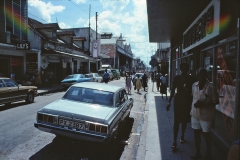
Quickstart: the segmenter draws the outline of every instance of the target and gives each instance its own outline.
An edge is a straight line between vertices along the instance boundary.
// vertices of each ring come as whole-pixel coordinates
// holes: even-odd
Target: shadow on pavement
[[[161,151],[162,159],[165,160],[184,160],[191,159],[190,157],[195,154],[194,137],[193,129],[191,127],[191,123],[189,122],[186,129],[185,134],[185,143],[179,143],[180,140],[182,129],[180,124],[179,129],[177,141],[177,149],[176,151],[172,151],[171,147],[173,140],[173,132],[174,112],[173,114],[174,105],[172,104],[169,110],[170,111],[166,111],[166,106],[168,102],[166,99],[162,99],[161,95],[154,97],[156,105],[157,120],[159,133],[159,141]],[[215,160],[225,160],[226,156],[221,153],[218,152],[220,151],[213,142],[212,147],[212,159]],[[201,152],[204,157],[205,154],[205,140],[203,136],[201,138]]]
[[[119,134],[116,139],[114,139],[107,144],[93,143],[95,142],[80,141],[66,138],[62,137],[61,138],[57,137],[53,139],[52,143],[50,143],[33,155],[28,159],[33,160],[85,160],[119,160],[124,149],[125,145],[120,142],[123,140],[128,140],[129,138],[132,127],[134,120],[133,118],[129,118],[124,125],[120,131]]]

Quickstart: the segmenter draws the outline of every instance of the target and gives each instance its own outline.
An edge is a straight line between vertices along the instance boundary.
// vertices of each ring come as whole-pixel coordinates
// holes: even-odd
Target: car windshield
[[[113,73],[117,72],[115,71],[117,70],[112,70]]]
[[[100,90],[91,89],[87,88],[75,87],[71,87],[65,94],[63,97],[63,99],[66,99],[75,101],[88,103],[95,104],[103,105],[108,106],[113,106],[113,94],[112,92],[108,92]]]
[[[10,79],[5,79],[2,81],[4,81],[7,87],[15,87],[19,85]]]
[[[85,77],[88,78],[93,77],[93,75],[91,74],[86,74]]]
[[[100,77],[97,73],[93,74],[96,76],[94,77]]]
[[[68,76],[64,79],[69,79],[76,78],[79,76],[77,75],[70,75]]]

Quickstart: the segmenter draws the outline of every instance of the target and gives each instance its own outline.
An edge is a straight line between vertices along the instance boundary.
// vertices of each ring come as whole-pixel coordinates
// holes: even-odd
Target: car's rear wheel
[[[26,102],[29,103],[33,103],[34,101],[34,96],[32,92],[31,92],[27,94]]]

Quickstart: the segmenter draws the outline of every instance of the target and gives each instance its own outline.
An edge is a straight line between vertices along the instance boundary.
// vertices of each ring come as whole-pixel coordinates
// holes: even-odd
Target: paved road
[[[40,159],[44,160],[79,159],[87,158],[88,159],[135,159],[138,151],[139,142],[141,134],[142,126],[144,123],[144,118],[145,96],[146,92],[142,92],[142,94],[138,94],[132,91],[132,96],[134,100],[134,105],[131,112],[130,117],[121,133],[120,140],[109,145],[104,145],[79,141],[70,141],[66,139],[58,139],[52,134],[40,131],[32,126],[36,118],[36,114],[39,109],[53,101],[60,98],[65,92],[59,92],[36,97],[35,103],[27,104],[24,102],[13,104],[10,107],[0,106],[0,160],[24,160],[29,159],[33,160]],[[110,83],[116,85],[124,86],[124,79],[111,81]],[[128,145],[121,143],[122,142],[128,141]],[[111,156],[115,158],[110,158]]]

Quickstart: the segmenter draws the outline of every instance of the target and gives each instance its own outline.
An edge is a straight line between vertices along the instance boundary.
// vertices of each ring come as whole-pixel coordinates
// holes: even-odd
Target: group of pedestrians
[[[212,125],[212,123],[214,116],[214,112],[215,108],[214,107],[218,102],[217,95],[212,83],[208,81],[207,76],[207,70],[203,68],[197,69],[197,82],[194,77],[188,74],[189,66],[187,63],[183,63],[180,65],[181,75],[174,77],[171,89],[170,97],[166,109],[168,111],[171,105],[171,102],[174,96],[174,114],[173,137],[173,142],[171,147],[176,151],[177,145],[177,137],[179,129],[179,125],[182,124],[182,130],[181,134],[180,143],[185,143],[185,137],[184,135],[186,128],[188,122],[191,122],[191,126],[193,129],[194,134],[195,154],[190,159],[195,160],[202,158],[200,150],[201,138],[201,134],[202,132],[205,139],[206,147],[205,160],[211,160],[211,144],[212,142],[210,130]],[[175,89],[177,91],[175,94]]]

